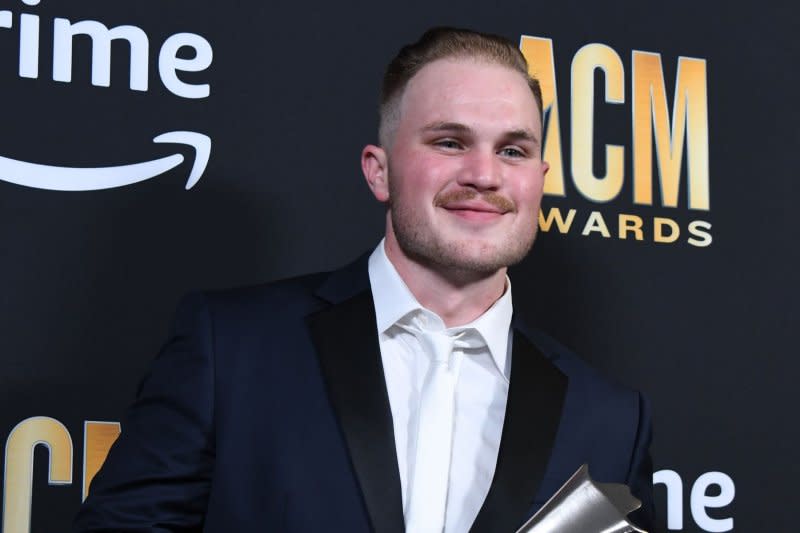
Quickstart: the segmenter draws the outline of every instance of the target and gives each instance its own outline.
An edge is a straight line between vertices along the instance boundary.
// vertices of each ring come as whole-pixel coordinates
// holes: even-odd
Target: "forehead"
[[[540,132],[540,123],[536,101],[524,76],[518,72],[505,66],[477,59],[466,58],[462,59],[443,59],[432,62],[421,69],[408,83],[400,104],[400,126],[413,127],[438,121],[463,123],[471,127],[470,120],[479,123],[489,120],[496,125],[512,129],[522,128]]]

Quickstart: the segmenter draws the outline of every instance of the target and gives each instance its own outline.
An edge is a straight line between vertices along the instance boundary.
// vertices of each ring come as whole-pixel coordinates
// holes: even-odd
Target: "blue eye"
[[[524,157],[525,154],[520,150],[516,148],[509,147],[501,149],[500,154],[504,155],[504,156],[516,158],[520,157]]]
[[[437,142],[436,144],[441,147],[449,149],[456,149],[460,148],[460,144],[456,141],[451,139],[445,139]]]

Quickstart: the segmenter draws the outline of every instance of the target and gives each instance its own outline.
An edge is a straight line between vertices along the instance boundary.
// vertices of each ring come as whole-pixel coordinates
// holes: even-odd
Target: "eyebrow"
[[[531,131],[526,129],[520,129],[508,132],[506,135],[509,139],[515,140],[519,140],[531,142],[538,146],[539,141],[535,134]]]
[[[454,122],[437,121],[428,124],[421,130],[424,132],[447,132],[468,133],[472,132],[471,128],[463,124]],[[535,134],[530,130],[526,129],[517,129],[504,133],[503,137],[509,140],[524,141],[530,142],[539,147],[539,140]]]
[[[452,132],[458,132],[467,133],[471,131],[469,127],[461,123],[438,121],[427,124],[423,129],[423,131],[428,132],[441,132],[445,131]]]

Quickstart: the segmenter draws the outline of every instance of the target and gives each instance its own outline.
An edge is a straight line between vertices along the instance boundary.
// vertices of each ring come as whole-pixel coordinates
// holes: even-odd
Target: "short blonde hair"
[[[540,119],[543,120],[543,108],[540,82],[529,74],[527,61],[517,46],[505,37],[470,30],[446,27],[436,27],[425,32],[417,42],[404,46],[387,66],[382,85],[379,118],[379,140],[382,146],[388,147],[399,119],[400,103],[407,84],[424,66],[437,60],[451,58],[463,58],[478,59],[510,68],[520,73],[526,80],[536,101]]]

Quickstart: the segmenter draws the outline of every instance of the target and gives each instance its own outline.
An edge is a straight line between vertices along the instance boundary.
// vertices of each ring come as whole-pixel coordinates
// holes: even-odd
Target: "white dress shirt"
[[[444,533],[468,533],[488,493],[495,470],[506,408],[510,373],[512,304],[510,282],[506,278],[506,290],[490,309],[472,322],[452,329],[474,328],[483,340],[478,348],[471,348],[459,343],[454,347],[453,356],[461,359],[455,394],[455,406],[452,451],[445,518]],[[422,350],[416,337],[404,326],[443,331],[447,329],[441,318],[433,312],[422,307],[407,287],[386,255],[383,240],[369,258],[368,270],[375,308],[380,350],[392,416],[404,511],[409,500],[409,490],[413,490],[410,478],[413,474],[420,393],[431,360]]]

